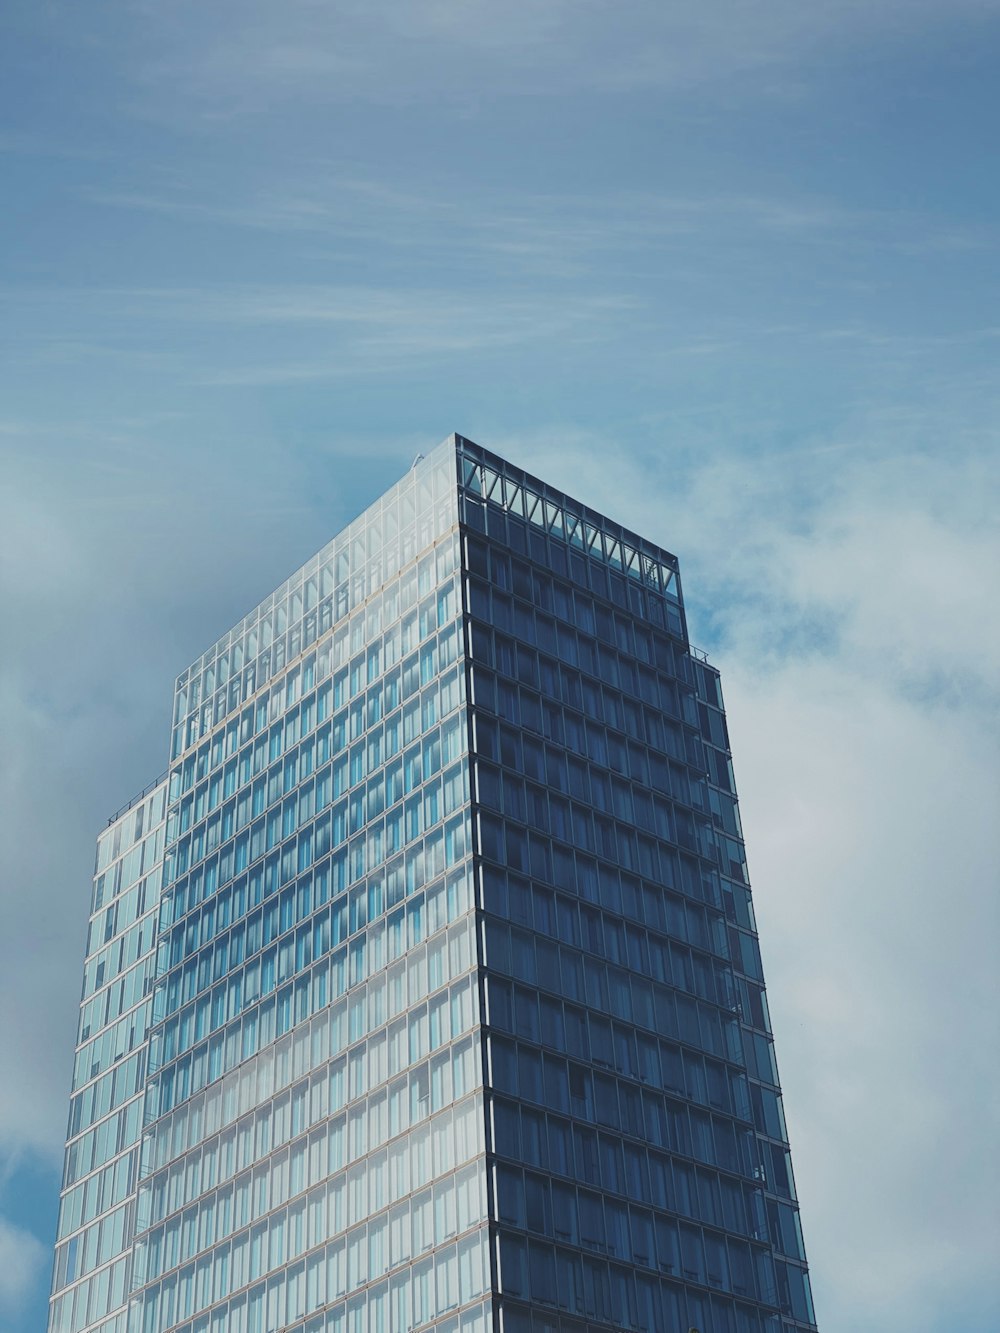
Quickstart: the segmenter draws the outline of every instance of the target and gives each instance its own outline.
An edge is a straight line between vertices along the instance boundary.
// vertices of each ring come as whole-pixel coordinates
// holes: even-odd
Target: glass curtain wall
[[[111,821],[99,841],[48,1333],[481,1333],[797,1333],[815,1328],[718,674],[689,644],[676,558],[458,436],[447,440],[179,676],[174,693],[168,774]]]
[[[504,1333],[630,1329],[766,1333],[814,1327],[717,674],[688,646],[675,559],[463,439],[459,451],[469,642],[472,767],[483,947],[489,1170],[494,1272]]]
[[[128,1296],[131,1284],[131,1246],[134,1232],[144,1088],[148,1064],[148,1040],[165,827],[166,782],[161,780],[110,821],[98,841],[72,1090],[49,1319],[49,1333],[79,1333],[88,1328],[104,1333],[126,1333]]]
[[[175,697],[165,870],[137,1218],[131,1327],[138,1333],[269,1333],[273,1330],[481,1330],[489,1325],[489,1276],[477,963],[469,823],[467,738],[454,443],[434,452],[179,678]]]

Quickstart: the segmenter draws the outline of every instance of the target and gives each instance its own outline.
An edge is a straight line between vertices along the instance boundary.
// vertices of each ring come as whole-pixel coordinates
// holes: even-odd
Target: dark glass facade
[[[717,672],[688,646],[676,559],[460,437],[451,437],[177,678],[168,775],[101,834],[50,1316],[52,1333],[357,1333],[623,1330],[782,1333],[814,1327]]]
[[[486,1062],[488,1162],[497,1300],[506,1333],[630,1329],[741,1332],[815,1327],[769,1022],[718,673],[687,642],[676,559],[464,440],[459,447],[469,666],[469,701]]]

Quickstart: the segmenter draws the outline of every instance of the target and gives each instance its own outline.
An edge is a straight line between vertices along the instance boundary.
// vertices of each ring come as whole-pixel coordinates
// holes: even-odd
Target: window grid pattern
[[[371,934],[366,948],[358,933],[466,855],[464,677],[457,660],[460,646],[455,582],[445,574],[456,563],[455,539],[447,539],[414,566],[410,591],[390,588],[335,638],[297,664],[239,717],[175,766],[170,778],[173,801],[168,815],[167,886],[162,904],[159,972],[154,1009],[153,1065],[160,1113],[290,1026],[327,998],[345,966],[353,977],[383,936]],[[391,935],[404,919],[402,907],[387,922]]]
[[[221,1328],[250,1333],[322,1319],[317,1327],[373,1330],[426,1326],[457,1312],[473,1328],[490,1288],[454,444],[419,464],[399,485],[178,682],[130,1319],[144,1333]],[[242,658],[250,698],[224,679]],[[246,658],[256,648],[254,676],[246,676]]]
[[[386,585],[453,524],[455,502],[454,441],[446,440],[269,596],[177,678],[174,695],[171,759],[176,759],[251,698],[273,677]]]
[[[492,504],[480,479],[462,499],[477,853],[480,858],[492,1217],[496,1233],[494,1260],[504,1328],[717,1328],[755,1331],[814,1327],[773,1061],[764,1087],[742,1014],[763,1005],[763,988],[717,675],[691,653],[660,589],[629,587],[599,560],[575,561],[562,536],[542,532],[506,501]],[[516,486],[520,474],[507,466],[502,485]],[[746,926],[731,920],[739,893]],[[791,1240],[774,1244],[775,1226]]]
[[[51,1333],[80,1333],[91,1328],[106,1333],[124,1333],[131,1274],[130,1250],[134,1233],[142,1098],[147,1062],[149,1024],[165,828],[166,782],[148,791],[102,832],[98,842],[73,1082],[48,1327]]]
[[[761,961],[745,858],[719,673],[706,662],[693,664],[698,698],[697,711],[708,763],[708,794],[717,840],[727,927],[739,999],[738,1005],[744,1041],[757,1156],[754,1168],[765,1189],[768,1238],[775,1256],[776,1297],[787,1328],[813,1328],[815,1317],[774,1050]]]
[[[48,1333],[604,1333],[693,1327],[731,1333],[804,1333],[815,1328],[718,674],[688,645],[677,558],[463,438],[450,437],[176,679],[168,775],[112,820],[99,840]]]

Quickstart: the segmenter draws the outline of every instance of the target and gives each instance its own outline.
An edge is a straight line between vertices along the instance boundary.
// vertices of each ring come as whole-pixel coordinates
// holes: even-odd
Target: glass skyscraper
[[[815,1328],[717,671],[688,643],[676,558],[459,436],[453,435],[178,677],[167,773],[110,822],[98,846],[54,1276],[49,1333],[530,1333],[784,1333]]]

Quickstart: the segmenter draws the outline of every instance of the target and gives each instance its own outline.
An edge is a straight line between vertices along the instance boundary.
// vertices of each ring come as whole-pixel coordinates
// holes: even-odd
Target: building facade
[[[167,774],[111,822],[99,841],[50,1314],[50,1333],[558,1333],[788,1333],[815,1328],[717,672],[688,643],[676,558],[459,436],[452,436],[177,678]]]

